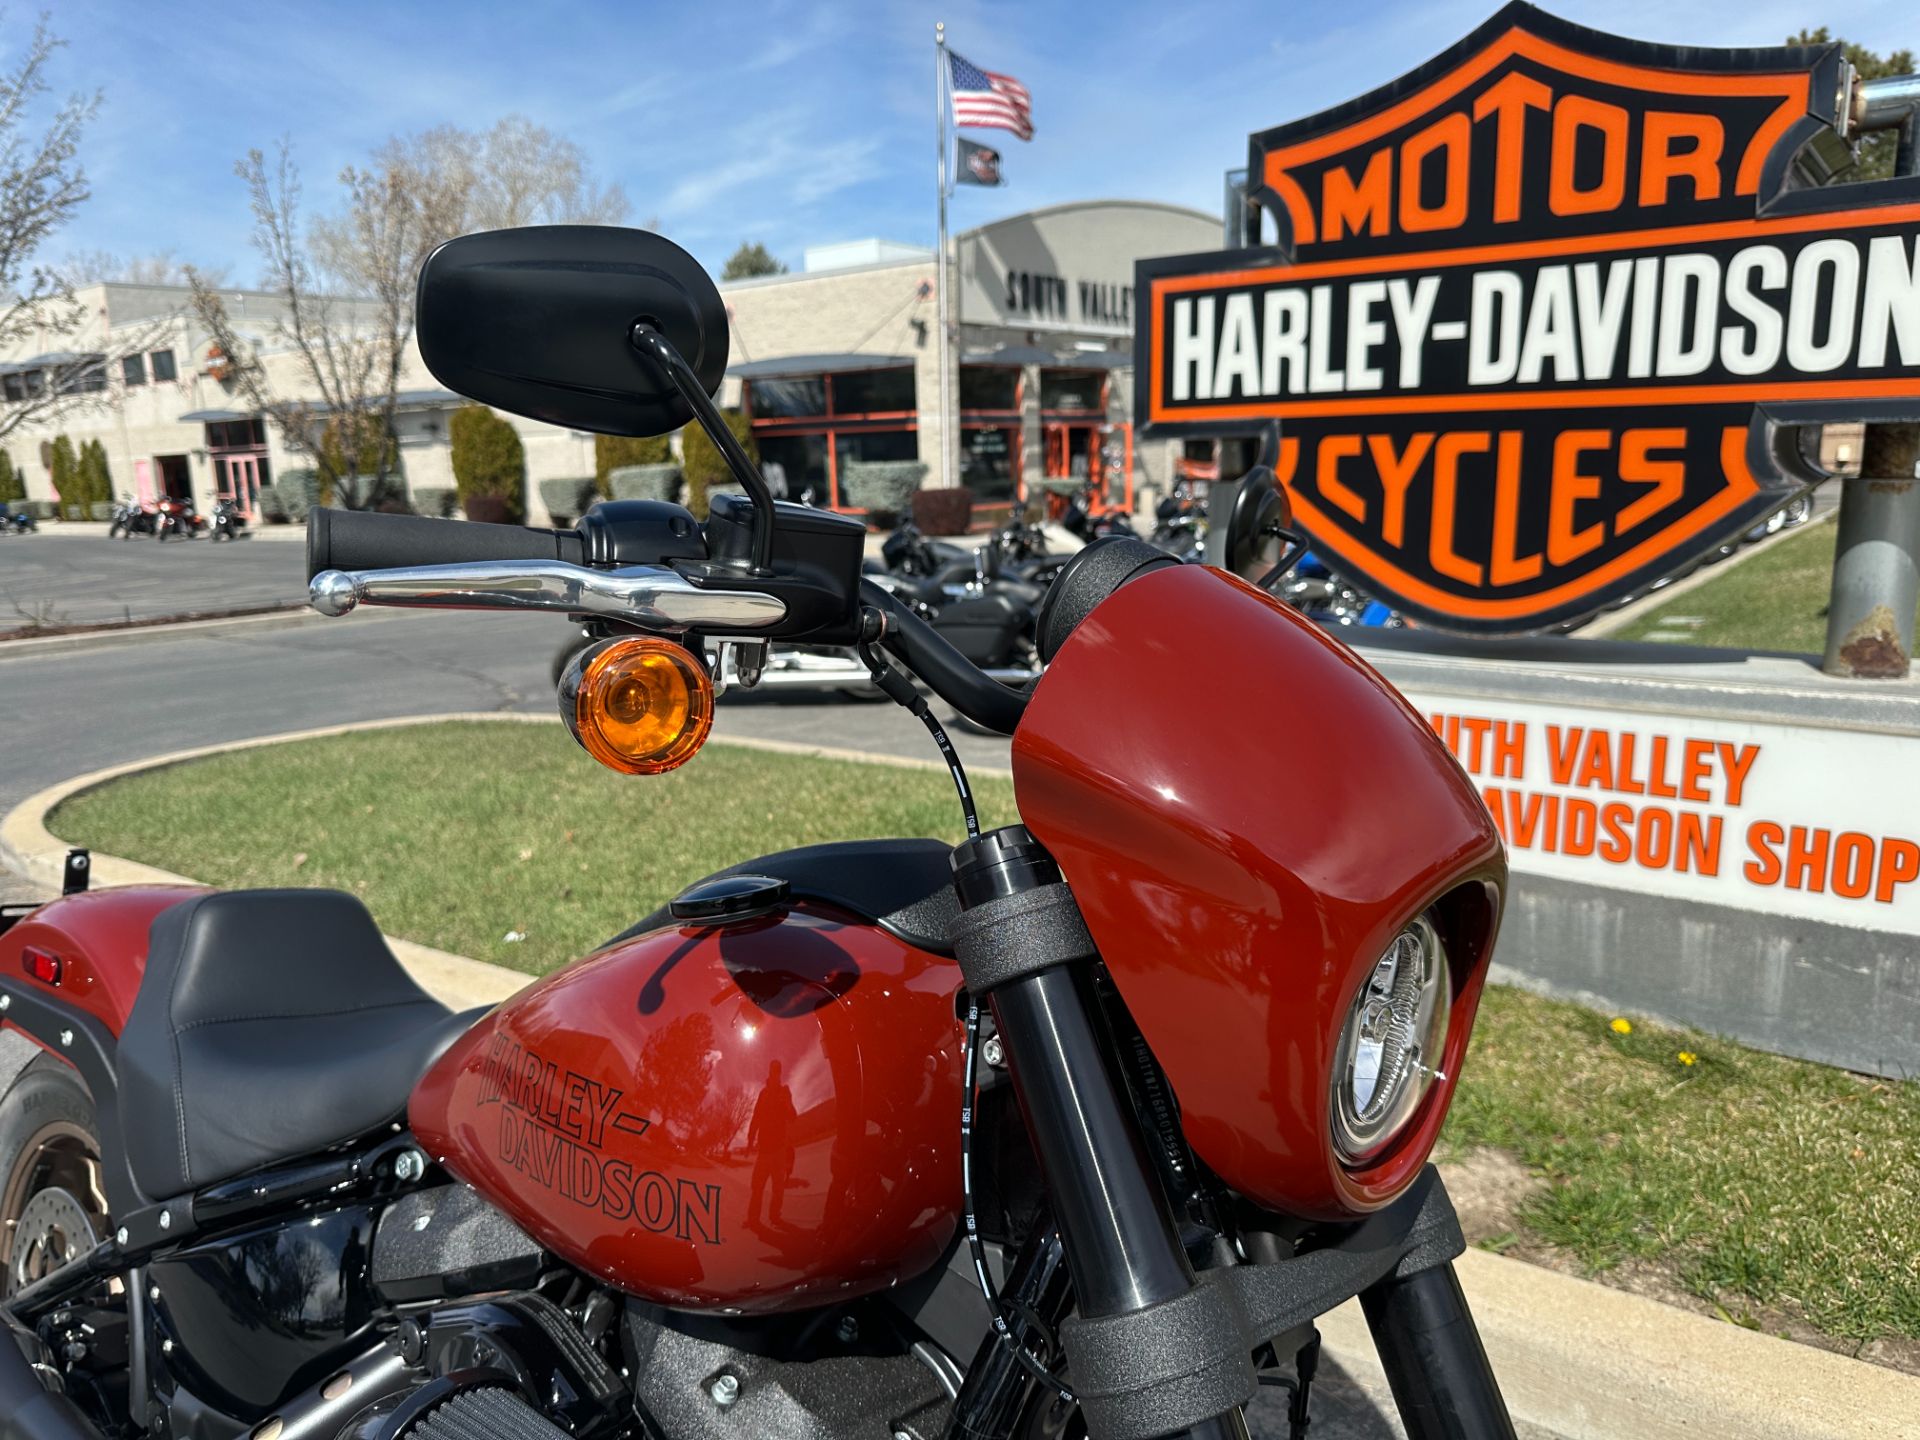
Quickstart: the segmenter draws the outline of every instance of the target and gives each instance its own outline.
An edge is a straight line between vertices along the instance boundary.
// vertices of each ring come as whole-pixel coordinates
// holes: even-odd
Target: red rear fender
[[[84,892],[50,901],[0,936],[0,976],[48,985],[44,975],[57,972],[57,983],[48,987],[67,1002],[102,1021],[116,1036],[121,1032],[135,997],[147,960],[149,927],[159,912],[205,891],[193,886],[134,886]]]

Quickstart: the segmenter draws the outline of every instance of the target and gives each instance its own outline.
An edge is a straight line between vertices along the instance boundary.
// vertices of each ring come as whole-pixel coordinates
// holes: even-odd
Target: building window
[[[105,356],[84,356],[61,365],[55,373],[56,393],[64,395],[104,392],[109,386]]]
[[[140,354],[133,354],[122,357],[121,363],[124,383],[129,387],[144,386],[147,382],[146,357]]]
[[[842,468],[850,461],[880,462],[917,460],[919,452],[916,431],[896,430],[837,433],[835,439],[837,464]]]
[[[1061,369],[1047,368],[1040,372],[1040,398],[1042,411],[1105,411],[1105,372],[1099,370]]]
[[[17,372],[9,372],[0,378],[0,393],[4,394],[5,401],[13,402],[25,401],[28,397],[24,374]]]
[[[959,402],[961,411],[1018,411],[1020,371],[1012,366],[964,365],[960,367]]]
[[[960,483],[972,491],[977,500],[988,503],[1012,502],[1019,486],[1017,459],[1020,446],[1020,432],[1017,426],[979,426],[964,424],[961,434]]]
[[[210,450],[231,450],[261,448],[265,446],[264,422],[258,418],[223,422],[208,422],[206,427],[207,445]]]
[[[849,372],[833,376],[831,383],[832,414],[839,415],[907,414],[916,412],[915,374],[911,368]]]
[[[823,417],[827,412],[825,378],[820,376],[755,380],[751,382],[752,412],[756,418],[782,418]]]
[[[784,483],[784,494],[774,485],[776,497],[821,506],[828,504],[830,489],[827,435],[818,433],[798,434],[756,434],[756,440],[763,468],[779,467],[772,473]]]
[[[913,460],[918,458],[916,384],[912,366],[751,379],[743,386],[743,405],[749,415],[763,464],[777,466],[789,498],[840,509],[847,508],[841,488],[841,467],[852,461]]]
[[[169,348],[152,352],[150,356],[152,376],[155,383],[175,380],[177,374],[173,352]]]

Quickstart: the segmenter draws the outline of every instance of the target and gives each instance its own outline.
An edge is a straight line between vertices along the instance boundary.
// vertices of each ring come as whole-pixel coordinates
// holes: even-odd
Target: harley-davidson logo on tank
[[[1153,434],[1231,434],[1280,423],[1279,472],[1316,547],[1365,585],[1425,622],[1469,632],[1521,632],[1576,620],[1667,575],[1727,540],[1816,478],[1794,428],[1812,421],[1920,416],[1920,179],[1833,184],[1850,159],[1841,131],[1854,80],[1837,47],[1735,51],[1666,47],[1605,36],[1515,3],[1451,50],[1401,80],[1334,110],[1251,137],[1250,194],[1276,218],[1278,247],[1143,261],[1138,268],[1138,422]]]

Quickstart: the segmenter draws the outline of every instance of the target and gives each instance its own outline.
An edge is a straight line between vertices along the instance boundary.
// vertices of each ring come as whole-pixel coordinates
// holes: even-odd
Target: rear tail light
[[[24,970],[28,976],[47,985],[56,986],[61,984],[64,967],[60,957],[40,949],[29,947],[23,951],[22,960]]]

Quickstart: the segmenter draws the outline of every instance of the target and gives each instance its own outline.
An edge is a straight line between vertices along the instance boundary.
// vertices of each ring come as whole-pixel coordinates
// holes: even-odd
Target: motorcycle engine
[[[412,1436],[420,1440],[571,1440],[567,1432],[544,1417],[514,1391],[502,1385],[483,1382],[442,1389],[449,1382],[440,1382],[440,1386],[426,1386],[412,1395],[406,1413],[382,1416],[375,1422],[342,1432],[342,1440],[355,1436],[355,1440],[401,1440]]]

